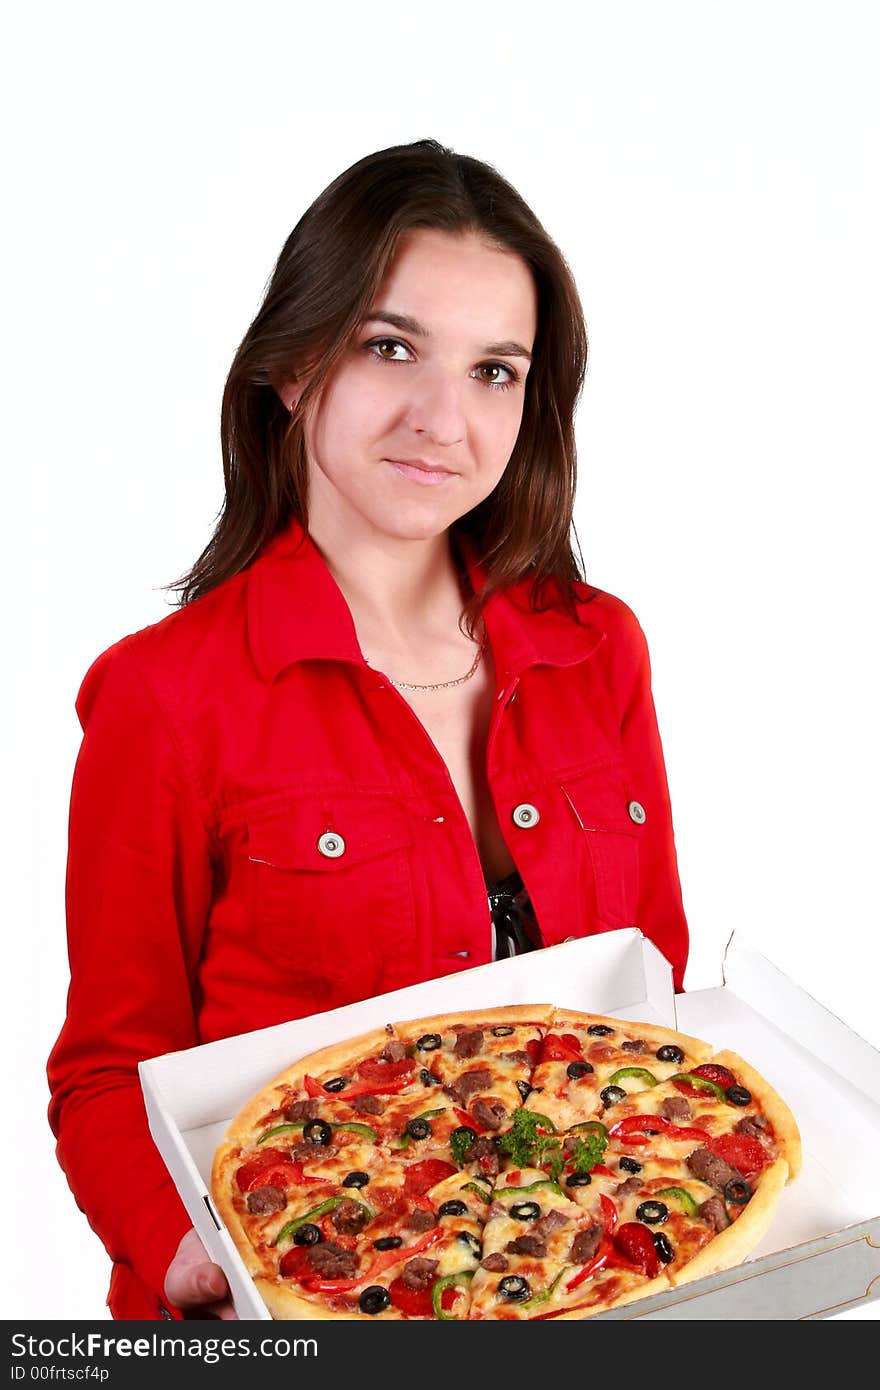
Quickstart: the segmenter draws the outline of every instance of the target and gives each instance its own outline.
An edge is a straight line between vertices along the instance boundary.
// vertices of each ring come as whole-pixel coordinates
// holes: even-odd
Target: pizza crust
[[[748,1090],[772,1125],[778,1150],[786,1162],[789,1170],[788,1181],[796,1177],[802,1167],[802,1150],[800,1134],[797,1125],[789,1108],[769,1082],[743,1059],[732,1051],[726,1050],[714,1055],[712,1061],[733,1071]]]
[[[779,1158],[766,1167],[762,1172],[753,1196],[741,1215],[728,1227],[719,1233],[678,1273],[670,1269],[669,1278],[674,1288],[733,1266],[744,1260],[763,1236],[775,1213],[780,1193],[789,1177],[789,1168],[784,1158]]]

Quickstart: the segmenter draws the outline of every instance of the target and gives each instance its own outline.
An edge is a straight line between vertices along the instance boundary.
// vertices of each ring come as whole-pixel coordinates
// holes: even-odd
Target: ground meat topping
[[[471,1145],[466,1154],[466,1161],[470,1163],[477,1163],[482,1173],[488,1176],[497,1176],[500,1167],[500,1163],[498,1150],[490,1137],[484,1135],[478,1137]]]
[[[661,1107],[661,1114],[663,1118],[672,1121],[688,1121],[691,1117],[691,1110],[688,1101],[682,1096],[672,1096],[663,1100]]]
[[[765,1117],[756,1115],[745,1117],[736,1124],[735,1131],[747,1136],[760,1139],[764,1137],[768,1122]]]
[[[705,1148],[699,1148],[691,1153],[686,1160],[687,1167],[696,1177],[721,1191],[732,1181],[743,1182],[743,1177],[739,1171]]]
[[[400,1040],[390,1040],[381,1050],[380,1057],[384,1060],[390,1062],[397,1062],[403,1059],[406,1055],[406,1047]]]
[[[465,1108],[473,1095],[483,1090],[491,1084],[491,1071],[487,1068],[478,1068],[465,1073],[444,1089],[461,1107]]]
[[[339,1233],[345,1235],[354,1235],[359,1233],[370,1218],[366,1208],[353,1200],[346,1199],[331,1213],[330,1220],[335,1230]]]
[[[417,1233],[421,1233],[431,1229],[436,1225],[436,1218],[433,1212],[425,1208],[416,1208],[406,1217],[405,1226]]]
[[[358,1260],[356,1252],[344,1249],[333,1241],[324,1241],[308,1248],[309,1259],[313,1269],[326,1278],[353,1278],[357,1272]]]
[[[376,1116],[380,1115],[384,1112],[385,1106],[376,1096],[366,1095],[355,1096],[351,1103],[352,1108],[356,1113]]]
[[[537,1258],[542,1258],[546,1256],[546,1241],[534,1234],[530,1233],[518,1237],[514,1240],[508,1242],[505,1248],[506,1253],[530,1256]]]
[[[429,1287],[433,1281],[438,1265],[437,1260],[419,1256],[409,1261],[404,1267],[401,1274],[402,1281],[409,1288],[416,1290],[423,1290]]]
[[[640,1055],[648,1053],[650,1049],[644,1039],[637,1039],[635,1040],[626,1040],[621,1043],[621,1049],[627,1052]]]
[[[310,1098],[295,1101],[288,1105],[283,1112],[285,1119],[291,1121],[316,1118],[318,1114],[319,1102],[317,1098]]]
[[[481,1261],[481,1267],[491,1272],[496,1272],[500,1273],[506,1271],[509,1267],[509,1262],[505,1255],[499,1252],[494,1252],[484,1257]]]
[[[517,1051],[501,1053],[500,1056],[502,1060],[507,1060],[522,1066],[531,1066],[531,1058],[528,1052],[524,1050],[517,1050]]]
[[[712,1226],[716,1232],[722,1231],[729,1224],[724,1204],[720,1196],[715,1195],[705,1200],[699,1207],[700,1216]]]
[[[304,1141],[292,1146],[290,1152],[292,1161],[304,1164],[310,1162],[319,1162],[334,1156],[339,1152],[335,1145],[322,1145]]]
[[[506,1108],[500,1100],[482,1099],[474,1102],[472,1109],[473,1117],[486,1129],[492,1131],[500,1130],[508,1119],[508,1113]]]
[[[570,1223],[571,1218],[563,1212],[555,1209],[548,1212],[532,1224],[531,1228],[533,1232],[543,1237],[549,1236],[562,1227]]]
[[[508,1208],[503,1202],[495,1200],[491,1204],[488,1216],[489,1220],[500,1217],[505,1218],[509,1216]]]
[[[569,1257],[574,1263],[584,1264],[593,1258],[597,1250],[602,1236],[603,1228],[598,1225],[594,1225],[577,1233],[572,1243]]]
[[[481,1051],[485,1036],[480,1028],[466,1029],[459,1033],[452,1052],[458,1057],[468,1059],[473,1057]]]
[[[273,1186],[267,1185],[248,1192],[245,1199],[248,1212],[252,1214],[263,1215],[283,1210],[286,1205],[286,1195],[283,1189]]]
[[[616,1187],[614,1192],[615,1198],[620,1198],[636,1192],[640,1190],[642,1186],[642,1180],[638,1175],[633,1175],[621,1183]]]

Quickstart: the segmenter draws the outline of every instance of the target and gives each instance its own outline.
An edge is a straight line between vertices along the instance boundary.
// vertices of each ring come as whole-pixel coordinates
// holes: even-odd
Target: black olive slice
[[[585,1061],[574,1061],[567,1066],[566,1073],[569,1079],[576,1080],[580,1079],[586,1075],[594,1072],[593,1066],[589,1063]]]
[[[622,1157],[619,1162],[619,1169],[634,1174],[640,1172],[643,1166],[635,1160],[629,1157]]]
[[[437,1211],[439,1216],[462,1216],[468,1213],[467,1204],[459,1199],[451,1199],[441,1204]]]
[[[441,1085],[441,1080],[426,1068],[422,1068],[419,1074],[419,1078],[423,1085],[428,1086]]]
[[[626,1098],[627,1093],[622,1087],[615,1085],[608,1085],[600,1093],[601,1100],[605,1106],[611,1106]]]
[[[432,1051],[440,1048],[442,1044],[442,1040],[440,1034],[424,1034],[417,1041],[416,1046],[419,1050],[426,1051]]]
[[[533,1089],[529,1083],[524,1080],[517,1080],[515,1084],[523,1101],[525,1101],[531,1093]]]
[[[332,1130],[330,1125],[319,1119],[313,1119],[306,1124],[303,1129],[303,1137],[306,1141],[323,1146],[329,1145],[332,1137]]]
[[[539,1218],[541,1214],[541,1208],[534,1200],[514,1204],[509,1209],[509,1213],[513,1218],[523,1221],[530,1221]]]
[[[592,1181],[590,1173],[572,1173],[566,1180],[566,1186],[574,1187],[590,1185]]]
[[[347,1174],[342,1181],[342,1186],[352,1188],[361,1188],[369,1184],[370,1179],[367,1173],[359,1170],[355,1170]]]
[[[479,1257],[481,1253],[481,1244],[478,1238],[470,1232],[463,1231],[458,1233],[457,1240],[468,1249],[469,1252]]]
[[[742,1107],[750,1104],[752,1100],[752,1096],[748,1089],[737,1084],[729,1086],[725,1093],[728,1102],[734,1105]]]
[[[589,1035],[600,1037],[611,1035],[615,1030],[609,1026],[600,1024],[595,1024],[588,1027],[587,1031]]]
[[[522,1301],[529,1297],[531,1292],[528,1282],[520,1276],[507,1276],[499,1281],[498,1290],[502,1297],[512,1301]]]
[[[365,1314],[374,1315],[384,1311],[390,1304],[390,1295],[387,1289],[378,1285],[372,1285],[363,1290],[359,1296],[358,1305],[360,1311]]]
[[[655,1054],[656,1058],[661,1061],[674,1063],[678,1065],[682,1064],[684,1060],[684,1054],[682,1050],[675,1045],[667,1044],[660,1047]]]
[[[380,1251],[395,1249],[402,1245],[402,1238],[399,1236],[387,1236],[373,1241],[373,1248]]]
[[[727,1202],[737,1205],[743,1205],[748,1203],[752,1196],[752,1189],[745,1180],[735,1179],[727,1183],[724,1189],[724,1196]]]
[[[320,1229],[316,1224],[310,1223],[304,1223],[295,1232],[293,1238],[294,1244],[301,1246],[311,1246],[320,1243],[323,1239],[322,1233]]]
[[[637,1207],[635,1215],[638,1221],[651,1225],[658,1225],[663,1223],[669,1218],[669,1210],[665,1203],[657,1200],[648,1200],[643,1202]]]
[[[330,1080],[323,1084],[324,1091],[334,1093],[342,1091],[348,1084],[349,1078],[341,1075]]]
[[[498,1037],[504,1037],[511,1036],[515,1030],[513,1027],[505,1025],[498,1025],[500,1026],[493,1027],[491,1031],[493,1036]]]
[[[672,1261],[674,1257],[674,1250],[667,1236],[662,1232],[657,1232],[653,1234],[653,1240],[656,1251],[661,1262],[668,1263]]]
[[[415,1118],[408,1121],[405,1127],[406,1131],[410,1138],[417,1140],[421,1140],[427,1138],[432,1132],[431,1126],[428,1120],[420,1118]]]

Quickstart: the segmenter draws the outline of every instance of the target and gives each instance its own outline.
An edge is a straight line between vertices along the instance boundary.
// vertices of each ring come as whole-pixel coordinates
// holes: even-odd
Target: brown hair
[[[260,308],[237,351],[222,395],[221,434],[226,497],[214,534],[194,567],[174,585],[186,605],[251,564],[264,544],[294,517],[307,525],[307,464],[302,426],[302,411],[318,393],[370,308],[403,232],[420,227],[479,234],[500,248],[516,252],[530,268],[537,288],[538,316],[532,368],[527,375],[522,423],[509,463],[493,493],[454,525],[470,536],[488,577],[479,599],[468,606],[468,627],[492,591],[530,576],[532,601],[537,604],[548,584],[569,600],[581,571],[571,543],[576,464],[573,416],[586,371],[588,345],[583,313],[573,276],[559,250],[519,194],[491,166],[427,139],[370,154],[337,177],[305,212],[283,246]],[[309,377],[292,417],[274,389],[292,377]]]

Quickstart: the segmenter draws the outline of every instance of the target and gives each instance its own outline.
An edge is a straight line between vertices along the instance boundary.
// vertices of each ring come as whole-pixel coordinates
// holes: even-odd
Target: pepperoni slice
[[[301,1246],[293,1246],[282,1256],[279,1266],[279,1272],[283,1278],[289,1278],[297,1280],[314,1275],[314,1269],[309,1258],[309,1247]]]
[[[277,1148],[267,1148],[244,1164],[236,1172],[236,1183],[240,1191],[247,1192],[254,1184],[255,1179],[267,1168],[288,1162],[288,1156],[286,1152]]]
[[[366,1082],[380,1082],[396,1080],[409,1075],[415,1070],[415,1058],[404,1058],[397,1062],[391,1062],[376,1058],[363,1061],[357,1067],[357,1075]]]
[[[274,1186],[286,1190],[295,1185],[301,1184],[305,1181],[303,1168],[301,1164],[290,1162],[287,1162],[264,1167],[250,1182],[246,1190],[251,1191],[266,1186]]]
[[[427,1159],[413,1165],[408,1169],[404,1182],[404,1193],[407,1197],[412,1198],[422,1195],[435,1185],[458,1171],[453,1165],[439,1159]]]
[[[737,1079],[732,1071],[722,1066],[708,1062],[691,1069],[691,1074],[700,1078],[711,1081],[725,1089],[737,1083]]]
[[[711,1152],[744,1174],[757,1173],[770,1161],[770,1155],[759,1139],[735,1132],[707,1139],[706,1146]]]
[[[567,1061],[580,1060],[582,1055],[579,1041],[573,1034],[556,1035],[548,1034],[544,1040],[541,1056],[541,1061]]]
[[[433,1316],[433,1308],[431,1288],[423,1289],[412,1289],[404,1283],[402,1276],[398,1276],[387,1287],[392,1304],[407,1316]]]

